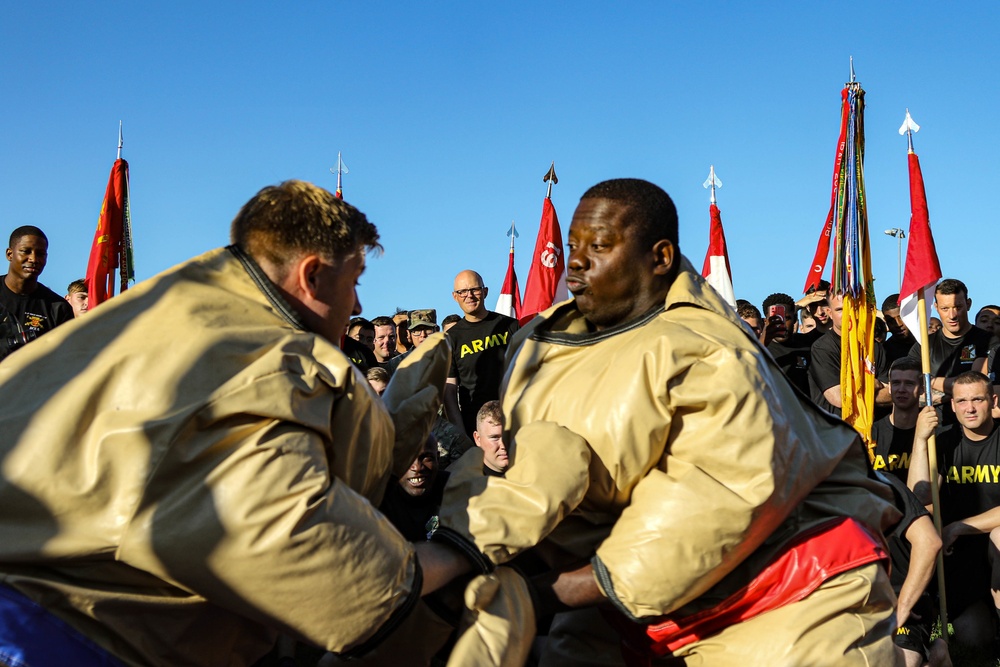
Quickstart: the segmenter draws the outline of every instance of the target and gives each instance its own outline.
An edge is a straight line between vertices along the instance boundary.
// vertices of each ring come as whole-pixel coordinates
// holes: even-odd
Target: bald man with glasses
[[[453,345],[452,367],[445,389],[445,406],[448,419],[470,436],[475,430],[476,414],[481,406],[489,401],[498,399],[505,352],[519,326],[516,319],[488,310],[484,302],[489,292],[479,273],[466,269],[456,276],[453,289],[453,297],[463,311],[464,317],[446,333]]]

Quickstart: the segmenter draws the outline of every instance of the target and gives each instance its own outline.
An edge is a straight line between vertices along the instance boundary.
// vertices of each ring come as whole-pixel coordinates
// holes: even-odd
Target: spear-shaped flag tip
[[[510,228],[506,234],[506,236],[515,238],[519,238],[519,234],[516,230],[515,223],[512,219],[512,222]]]
[[[903,135],[910,131],[919,133],[920,127],[912,118],[907,108],[904,121],[899,130],[899,134]]]
[[[558,180],[554,167],[554,160],[546,174],[543,178],[543,182],[550,182],[557,184]]]

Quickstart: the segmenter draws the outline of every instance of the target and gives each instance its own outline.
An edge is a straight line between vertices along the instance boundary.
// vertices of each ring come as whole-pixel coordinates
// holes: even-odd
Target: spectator
[[[955,641],[970,646],[980,655],[996,657],[993,627],[994,614],[1000,615],[1000,559],[996,556],[1000,543],[1000,491],[996,471],[1000,469],[1000,435],[991,413],[998,405],[993,386],[986,375],[969,370],[954,378],[950,384],[952,409],[958,423],[937,434],[941,491],[942,529],[948,614],[955,631]],[[908,483],[923,503],[930,504],[927,440],[939,423],[934,408],[925,408],[918,418]],[[946,327],[951,313],[946,310],[943,316]]]
[[[46,266],[48,243],[47,238],[40,228],[32,226],[23,226],[14,230],[10,236],[6,257],[9,263],[8,273],[0,277],[0,359],[56,327],[73,319],[73,310],[64,299],[37,281]]]
[[[841,375],[841,332],[843,313],[843,296],[839,294],[828,296],[830,329],[816,340],[811,349],[811,363],[809,369],[810,395],[813,401],[832,414],[842,416]],[[888,368],[881,345],[875,342],[873,356],[875,374],[877,381],[875,397],[875,404],[886,406],[892,402],[888,386]]]
[[[737,313],[742,320],[746,323],[759,339],[762,335],[764,330],[762,320],[761,311],[748,301],[739,298],[736,303],[737,305]]]
[[[486,403],[482,406],[477,414],[477,427],[473,435],[476,446],[482,450],[483,456],[483,474],[489,476],[502,476],[510,464],[507,449],[503,439],[503,415],[499,400],[494,400]]]
[[[942,325],[942,322],[939,318],[931,316],[928,321],[928,330],[929,334],[933,335],[941,329]]]
[[[941,317],[942,328],[929,336],[930,368],[935,404],[942,403],[942,424],[954,424],[954,414],[951,409],[951,403],[945,399],[951,398],[951,387],[956,377],[967,371],[989,372],[987,365],[989,351],[1000,343],[991,333],[973,325],[969,320],[969,311],[971,304],[965,284],[955,279],[945,279],[938,284],[935,290],[935,308]],[[909,356],[919,362],[921,358],[921,347],[918,341],[910,349]]]
[[[975,325],[982,329],[991,333],[995,336],[1000,337],[1000,307],[993,305],[987,305],[980,309],[975,318]]]
[[[372,320],[374,327],[374,346],[373,351],[378,364],[384,366],[394,357],[398,354],[396,350],[396,326],[392,319],[386,316],[379,316]]]
[[[4,648],[28,648],[24,661],[33,665],[249,665],[269,650],[281,631],[334,652],[363,651],[411,626],[428,633],[428,616],[420,600],[421,574],[432,582],[440,565],[421,555],[374,509],[391,475],[403,474],[424,440],[446,373],[445,349],[432,347],[401,369],[396,379],[402,393],[377,401],[337,346],[358,303],[355,286],[368,250],[379,249],[377,229],[359,211],[327,191],[299,180],[261,189],[240,211],[232,223],[232,244],[192,259],[101,305],[99,313],[51,333],[52,344],[26,347],[0,364],[0,535],[0,600],[4,618],[23,617],[31,622],[4,626]]]
[[[394,483],[390,483],[379,509],[406,539],[412,542],[425,541],[428,530],[427,524],[430,519],[437,514],[448,475],[447,471],[440,471],[438,467],[438,445],[433,435],[429,435],[419,453],[403,475]]]
[[[442,320],[442,330],[446,332],[453,326],[463,319],[459,315],[455,314],[450,314]]]
[[[357,341],[370,350],[374,350],[374,341],[375,335],[374,326],[372,322],[362,317],[355,317],[351,319],[348,328],[348,337],[352,338]]]
[[[795,333],[796,314],[796,307],[791,296],[781,293],[775,293],[768,296],[763,303],[763,312],[769,313],[773,307],[784,308],[784,316],[769,316],[763,338],[769,340],[766,347],[790,381],[808,397],[810,392],[809,387],[808,371],[811,360],[811,346],[823,333],[813,330],[807,333]]]
[[[897,359],[907,355],[916,341],[902,320],[898,302],[899,294],[892,294],[882,302],[882,312],[888,330],[891,335],[885,343],[884,348],[888,363],[892,363]]]
[[[70,305],[73,311],[74,317],[78,317],[88,312],[88,290],[84,279],[79,279],[70,283],[67,288],[66,300]]]
[[[890,414],[872,424],[870,438],[874,445],[873,466],[876,471],[884,472],[894,476],[906,483],[910,464],[910,460],[916,423],[920,408],[919,398],[922,393],[923,381],[920,364],[908,356],[895,361],[890,365],[889,376],[889,385],[892,407]]]
[[[799,318],[800,322],[799,324],[798,333],[809,333],[817,329],[817,324],[815,318],[804,308],[796,308],[799,312]]]
[[[408,312],[398,308],[392,319],[396,327],[396,353],[402,355],[409,351],[413,346],[412,342],[409,336],[409,319]]]
[[[512,336],[519,328],[517,320],[487,309],[485,301],[489,292],[480,275],[474,271],[466,270],[456,275],[453,296],[464,312],[464,318],[446,333],[452,344],[452,366],[445,394],[445,407],[447,418],[469,435],[474,432],[477,411],[486,402],[499,398],[504,358]]]
[[[432,309],[411,310],[407,315],[408,331],[408,340],[413,341],[409,350],[392,358],[386,366],[390,377],[416,346],[425,341],[428,336],[436,332],[436,310]]]
[[[384,393],[390,379],[390,376],[387,370],[376,365],[375,367],[369,368],[366,374],[366,378],[377,395],[382,396]]]
[[[831,304],[829,300],[830,292],[830,283],[825,280],[821,280],[818,287],[812,287],[808,290],[806,295],[796,303],[797,306],[805,308],[815,321],[817,329],[824,333],[830,330],[832,326],[832,321]]]

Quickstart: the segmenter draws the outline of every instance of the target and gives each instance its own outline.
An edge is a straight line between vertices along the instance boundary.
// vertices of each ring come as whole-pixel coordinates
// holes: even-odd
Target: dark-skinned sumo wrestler
[[[452,664],[523,664],[537,612],[556,611],[542,665],[630,664],[739,665],[893,665],[894,598],[888,580],[882,530],[898,519],[889,490],[869,476],[856,433],[800,396],[737,317],[678,252],[676,208],[665,192],[644,180],[624,179],[600,183],[583,196],[569,229],[568,286],[576,299],[550,308],[519,332],[509,355],[502,400],[513,463],[504,477],[483,477],[474,451],[454,465],[431,546],[460,560],[428,586],[433,589],[464,569],[483,572],[466,591],[467,619]],[[529,549],[553,569],[528,581],[505,564]]]

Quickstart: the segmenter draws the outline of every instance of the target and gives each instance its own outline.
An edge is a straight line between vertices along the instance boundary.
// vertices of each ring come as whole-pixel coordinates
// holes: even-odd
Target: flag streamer
[[[120,291],[125,291],[134,276],[129,190],[128,163],[119,157],[113,165],[101,209],[88,263],[86,278],[90,308],[94,308],[114,295],[115,269],[120,269]]]
[[[843,418],[856,429],[871,449],[870,432],[873,419],[875,390],[874,339],[875,302],[872,274],[864,178],[864,92],[859,83],[851,81],[842,92],[841,138],[834,177],[834,203],[832,216],[834,253],[831,286],[833,293],[844,295],[841,328],[841,393]]]
[[[542,181],[548,183],[547,194],[543,202],[543,210],[539,230],[527,280],[520,317],[522,322],[568,297],[565,282],[565,260],[561,232],[556,212],[551,200],[552,185],[557,182],[553,164]]]

